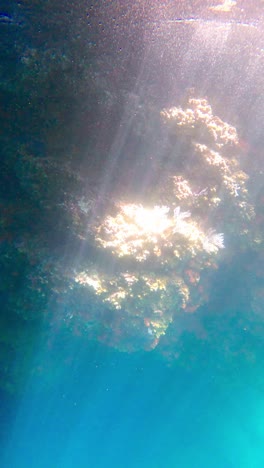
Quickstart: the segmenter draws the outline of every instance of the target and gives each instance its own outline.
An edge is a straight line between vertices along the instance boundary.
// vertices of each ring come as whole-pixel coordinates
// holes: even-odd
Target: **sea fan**
[[[215,252],[219,250],[217,249],[221,249],[225,248],[224,241],[224,234],[222,233],[218,233],[213,229],[209,229],[204,239],[203,244],[204,249],[208,252]]]
[[[174,209],[174,213],[175,227],[173,230],[174,233],[179,232],[186,226],[185,219],[190,217],[191,216],[191,212],[190,211],[182,212],[180,211],[180,207],[178,206]]]

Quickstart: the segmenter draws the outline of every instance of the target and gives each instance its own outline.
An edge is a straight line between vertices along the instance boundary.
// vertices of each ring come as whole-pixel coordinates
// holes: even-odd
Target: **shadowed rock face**
[[[260,122],[264,111],[259,89],[263,89],[262,36],[254,17],[257,13],[257,4],[246,17],[248,5],[238,1],[228,12],[218,9],[218,2],[163,3],[162,7],[151,1],[146,10],[140,2],[132,6],[120,1],[97,7],[81,2],[25,2],[7,2],[0,11],[0,118],[1,122],[0,195],[0,226],[1,270],[4,278],[0,291],[3,308],[0,343],[2,354],[3,385],[12,390],[21,383],[31,368],[31,357],[43,323],[46,336],[55,329],[81,340],[96,340],[123,350],[153,349],[164,339],[168,348],[175,346],[169,331],[179,314],[195,311],[209,299],[211,277],[221,261],[229,265],[248,250],[259,254],[263,245],[263,217],[260,176],[257,190],[254,184],[256,174],[263,170]],[[261,269],[253,263],[247,273],[258,270],[258,280],[248,282],[252,296],[252,306],[259,321],[263,289]],[[18,354],[18,367],[10,370]]]

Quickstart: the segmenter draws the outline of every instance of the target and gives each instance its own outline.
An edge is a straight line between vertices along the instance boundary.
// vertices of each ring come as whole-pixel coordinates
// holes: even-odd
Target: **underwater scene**
[[[260,0],[37,0],[2,0],[0,4],[0,207],[0,468],[264,468],[264,2]]]

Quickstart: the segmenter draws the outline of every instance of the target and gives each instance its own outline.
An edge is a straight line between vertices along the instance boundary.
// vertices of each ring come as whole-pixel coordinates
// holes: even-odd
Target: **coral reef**
[[[124,340],[119,337],[134,335],[134,342],[128,349],[153,349],[159,342],[161,336],[165,334],[169,325],[181,311],[193,312],[207,300],[208,292],[208,270],[217,268],[218,260],[222,256],[221,251],[234,239],[245,237],[248,243],[249,225],[254,216],[254,210],[248,199],[248,193],[246,185],[247,176],[240,167],[239,154],[239,141],[236,129],[214,115],[210,106],[205,99],[196,99],[192,97],[188,100],[186,109],[174,107],[160,111],[162,120],[168,128],[169,133],[177,136],[177,140],[182,142],[185,153],[185,164],[182,168],[176,151],[172,152],[174,159],[169,170],[164,169],[162,179],[152,191],[149,202],[136,203],[124,201],[116,202],[110,211],[93,229],[96,248],[99,252],[104,252],[115,266],[110,273],[105,267],[100,269],[94,264],[76,272],[75,277],[76,283],[94,293],[116,318],[108,327],[106,342],[125,348]],[[235,218],[235,223],[230,226],[230,217]]]

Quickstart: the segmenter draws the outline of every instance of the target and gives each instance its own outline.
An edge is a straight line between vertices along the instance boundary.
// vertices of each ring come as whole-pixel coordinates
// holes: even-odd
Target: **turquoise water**
[[[217,376],[207,372],[187,373],[179,369],[166,369],[153,357],[125,357],[97,349],[85,356],[82,360],[51,394],[40,394],[33,389],[29,390],[20,405],[7,444],[7,453],[1,465],[16,468],[33,467],[122,467],[194,467],[213,466],[218,468],[231,467],[262,467],[264,462],[263,447],[264,432],[263,421],[263,394],[245,380],[234,388],[226,382],[221,388],[214,380]],[[92,360],[90,364],[82,362]]]
[[[48,382],[43,375],[30,377],[21,397],[9,397],[2,395],[1,406],[3,416],[1,422],[1,466],[11,468],[129,467],[156,468],[171,467],[262,468],[264,461],[264,414],[262,370],[263,354],[260,337],[242,334],[238,325],[243,317],[243,328],[253,327],[252,314],[248,309],[248,293],[240,287],[246,284],[246,275],[239,274],[240,268],[229,273],[224,267],[218,274],[209,306],[200,311],[202,322],[207,323],[208,319],[216,341],[213,345],[204,340],[198,342],[190,331],[180,337],[182,357],[169,364],[160,354],[158,350],[128,354],[118,352],[97,343],[74,340],[72,336],[56,336],[55,347],[59,362],[54,366]],[[44,344],[42,350],[37,350],[36,360],[44,362],[49,358],[49,350]],[[255,361],[248,361],[241,357],[244,351],[255,354]],[[233,288],[229,284],[233,277]]]

